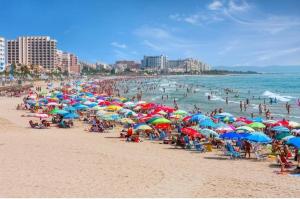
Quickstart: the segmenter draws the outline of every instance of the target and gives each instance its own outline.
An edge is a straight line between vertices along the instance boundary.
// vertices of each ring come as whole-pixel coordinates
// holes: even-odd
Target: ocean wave
[[[271,98],[275,98],[280,101],[285,102],[287,102],[296,97],[288,96],[284,96],[277,93],[274,93],[267,90],[268,91],[266,91],[261,95],[264,96]]]
[[[225,101],[222,97],[215,95],[211,95],[211,94],[206,92],[205,95],[205,96],[209,96],[210,95],[211,96],[211,100],[216,101]]]

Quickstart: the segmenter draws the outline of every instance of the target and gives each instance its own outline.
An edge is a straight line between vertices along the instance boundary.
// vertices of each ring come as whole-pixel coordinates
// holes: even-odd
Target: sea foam
[[[284,102],[288,102],[289,101],[293,98],[295,97],[289,96],[284,96],[277,93],[274,93],[267,90],[268,91],[266,91],[261,95],[271,98],[275,98],[280,101]]]

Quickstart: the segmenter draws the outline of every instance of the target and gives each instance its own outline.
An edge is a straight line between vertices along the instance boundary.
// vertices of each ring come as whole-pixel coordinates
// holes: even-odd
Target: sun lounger
[[[225,145],[225,146],[227,150],[226,152],[228,153],[225,155],[229,155],[231,158],[235,159],[236,158],[241,158],[241,156],[239,152],[235,151],[232,145],[228,143]]]

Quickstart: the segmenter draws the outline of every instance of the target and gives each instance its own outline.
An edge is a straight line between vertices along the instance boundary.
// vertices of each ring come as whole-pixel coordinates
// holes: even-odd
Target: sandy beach
[[[29,128],[28,118],[20,117],[22,112],[15,109],[16,104],[21,102],[22,98],[11,98],[1,97],[0,102],[0,165],[0,197],[7,197],[296,197],[300,195],[300,178],[287,175],[278,175],[273,172],[278,171],[279,167],[274,166],[275,162],[264,161],[260,162],[253,160],[229,160],[228,157],[221,156],[221,152],[199,153],[174,148],[173,146],[147,141],[140,143],[128,143],[118,137],[120,132],[102,133],[87,133],[79,122],[75,122],[75,128],[67,129],[59,129],[55,127],[48,129],[39,130]]]

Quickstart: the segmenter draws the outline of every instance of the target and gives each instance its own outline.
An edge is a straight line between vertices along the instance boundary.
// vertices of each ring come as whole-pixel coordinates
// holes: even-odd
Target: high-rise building
[[[80,73],[80,66],[78,62],[78,57],[75,55],[71,53],[64,52],[60,50],[57,50],[57,67],[61,68],[63,72],[64,71],[68,71],[70,73]]]
[[[5,60],[6,56],[5,39],[2,37],[0,37],[0,72],[4,71],[5,70],[6,62],[6,58]]]
[[[47,36],[26,36],[24,37],[19,37],[15,40],[9,40],[7,43],[8,52],[7,61],[10,64],[15,64],[36,65],[42,66],[46,69],[53,69],[57,65],[56,61],[57,49],[57,41],[52,39]]]
[[[78,57],[76,55],[72,54],[70,54],[70,71],[68,72],[79,74],[80,72],[80,66],[78,62]]]
[[[167,68],[167,57],[163,55],[159,55],[161,56],[144,56],[143,60],[141,61],[142,63],[142,67],[145,68],[152,68],[160,70],[163,70]]]
[[[185,58],[187,59],[172,60],[168,60],[168,68],[170,71],[179,70],[177,69],[182,69],[182,71],[187,72],[196,72],[200,73],[204,71],[210,70],[210,66],[204,63],[199,60],[191,58]]]

